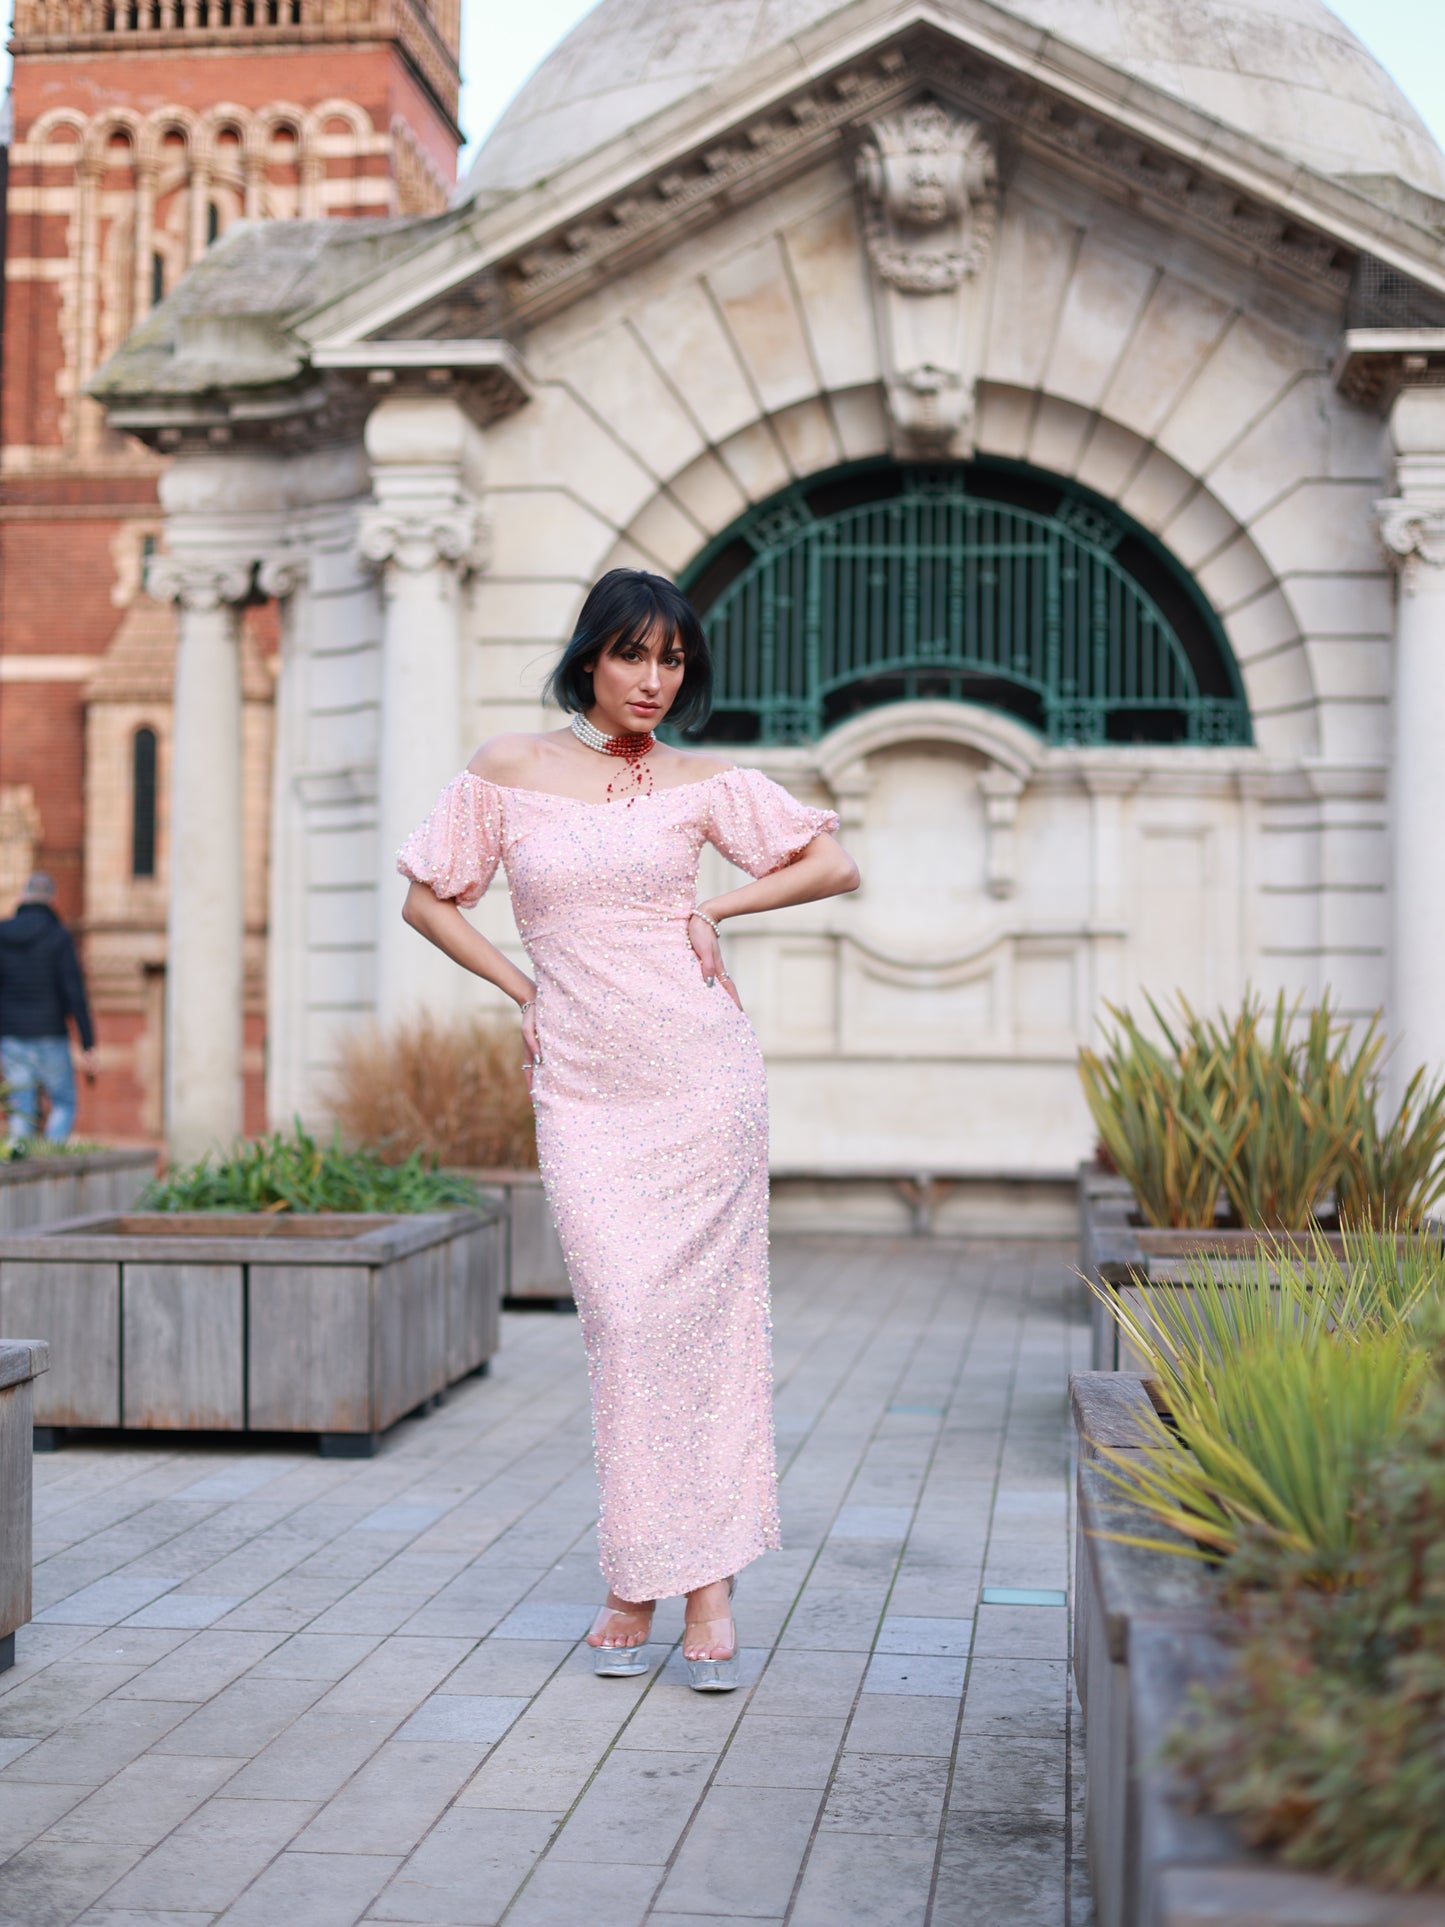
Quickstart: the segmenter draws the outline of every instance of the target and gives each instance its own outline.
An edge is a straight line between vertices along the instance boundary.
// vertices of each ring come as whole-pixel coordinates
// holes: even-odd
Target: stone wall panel
[[[687,405],[708,440],[716,445],[755,419],[757,403],[732,340],[707,289],[695,280],[685,280],[639,307],[634,317],[638,333]]]
[[[711,270],[707,283],[724,317],[763,409],[774,413],[816,394],[818,381],[802,319],[795,300],[778,237],[770,237]]]
[[[632,329],[624,325],[611,328],[568,351],[554,372],[656,479],[669,476],[698,456],[704,447],[704,437]]]
[[[1108,415],[1148,438],[1156,434],[1184,392],[1194,382],[1233,318],[1231,305],[1197,285],[1166,273],[1153,291],[1102,402]]]
[[[1057,330],[1044,384],[1051,393],[1089,408],[1097,408],[1112,385],[1159,275],[1153,263],[1115,244],[1112,238],[1096,232],[1085,235],[1059,310]]]
[[[1255,316],[1238,315],[1155,434],[1159,445],[1192,473],[1206,473],[1277,401],[1298,375],[1318,367],[1321,361],[1313,344]]]

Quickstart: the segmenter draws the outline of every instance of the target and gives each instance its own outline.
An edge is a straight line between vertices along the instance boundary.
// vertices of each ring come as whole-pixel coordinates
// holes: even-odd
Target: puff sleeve
[[[798,858],[819,833],[836,831],[840,820],[834,812],[800,804],[788,791],[755,769],[741,768],[726,772],[712,784],[706,837],[733,863],[757,879],[782,869]]]
[[[500,864],[502,852],[501,796],[495,787],[465,770],[442,792],[431,812],[409,837],[397,854],[397,870],[406,877],[429,886],[440,900],[455,900],[468,909],[479,902]]]

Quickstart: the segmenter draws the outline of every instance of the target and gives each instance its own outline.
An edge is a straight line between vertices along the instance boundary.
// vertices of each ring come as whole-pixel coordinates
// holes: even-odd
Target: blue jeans
[[[44,1135],[48,1141],[59,1142],[68,1138],[75,1118],[76,1098],[74,1075],[68,1037],[0,1037],[0,1077],[8,1088],[8,1135],[13,1142],[36,1134],[38,1127],[39,1095],[43,1089],[51,1104]]]

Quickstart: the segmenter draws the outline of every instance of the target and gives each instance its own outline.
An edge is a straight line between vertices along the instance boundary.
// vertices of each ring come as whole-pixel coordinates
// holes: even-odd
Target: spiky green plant
[[[1370,1469],[1356,1538],[1352,1584],[1321,1593],[1306,1562],[1267,1544],[1246,1544],[1230,1601],[1240,1634],[1232,1672],[1207,1693],[1196,1689],[1184,1729],[1170,1742],[1170,1757],[1205,1805],[1235,1821],[1250,1844],[1280,1854],[1290,1864],[1392,1889],[1445,1888],[1445,1539],[1445,1321],[1437,1314],[1429,1323],[1435,1356],[1432,1384],[1417,1413],[1383,1461]]]
[[[1379,1120],[1380,1093],[1374,1088],[1360,1108],[1358,1136],[1337,1180],[1337,1202],[1342,1223],[1420,1226],[1431,1206],[1445,1194],[1445,1077],[1428,1083],[1424,1066],[1412,1076],[1396,1114],[1382,1127]]]
[[[1342,1259],[1318,1233],[1302,1253],[1273,1244],[1221,1275],[1217,1263],[1193,1261],[1186,1291],[1150,1291],[1147,1312],[1136,1311],[1106,1287],[1094,1287],[1145,1359],[1171,1421],[1153,1420],[1150,1445],[1133,1454],[1100,1449],[1105,1476],[1164,1530],[1103,1535],[1204,1560],[1231,1554],[1248,1531],[1315,1561],[1321,1578],[1349,1571],[1357,1534],[1360,1484],[1366,1467],[1392,1444],[1416,1407],[1428,1376],[1428,1357],[1415,1323],[1422,1306],[1439,1303],[1445,1288],[1445,1261],[1435,1240],[1365,1232],[1349,1240]]]
[[[1325,1193],[1333,1187],[1362,1136],[1361,1113],[1371,1103],[1375,1068],[1383,1044],[1373,1019],[1357,1042],[1326,1001],[1310,1010],[1300,1031],[1301,1000],[1289,1006],[1280,992],[1268,1030],[1264,1029],[1264,1005],[1248,993],[1238,1012],[1202,1020],[1181,996],[1182,1036],[1177,1040],[1156,1006],[1150,1005],[1181,1058],[1187,1050],[1209,1065],[1228,1095],[1210,1111],[1243,1122],[1211,1147],[1233,1215],[1242,1226],[1287,1230],[1305,1226]]]
[[[1168,1054],[1146,1035],[1128,1011],[1108,1005],[1118,1029],[1106,1036],[1102,1051],[1082,1050],[1078,1061],[1084,1091],[1101,1140],[1119,1173],[1128,1181],[1147,1223],[1162,1228],[1206,1228],[1213,1225],[1222,1179],[1246,1122],[1231,1105],[1229,1091],[1206,1053],[1171,1046]]]

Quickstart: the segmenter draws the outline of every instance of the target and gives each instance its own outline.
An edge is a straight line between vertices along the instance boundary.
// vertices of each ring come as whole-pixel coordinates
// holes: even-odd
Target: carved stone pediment
[[[656,145],[639,139],[636,171],[577,169],[494,210],[469,210],[439,234],[433,261],[418,257],[382,274],[369,292],[375,319],[365,318],[347,295],[348,339],[506,336],[520,342],[529,326],[819,162],[844,157],[870,138],[878,154],[875,210],[882,228],[870,257],[882,285],[916,298],[956,291],[987,273],[989,183],[978,146],[949,157],[943,120],[969,116],[985,146],[1005,141],[1013,154],[1045,160],[1114,202],[1182,228],[1295,293],[1343,310],[1357,267],[1377,240],[1390,239],[1397,259],[1411,244],[1400,221],[1332,180],[1317,195],[1307,173],[1238,133],[1215,156],[1200,145],[1199,114],[1134,77],[1118,96],[1120,111],[1064,66],[1052,72],[1046,52],[1017,65],[1000,45],[978,46],[962,28],[919,19],[900,27],[894,16],[871,47],[849,37],[837,63],[764,89],[739,79],[735,118],[728,124],[712,91],[692,133],[675,106]],[[879,128],[896,122],[903,138],[897,152],[880,145]],[[925,90],[936,121],[936,136],[917,117]]]

